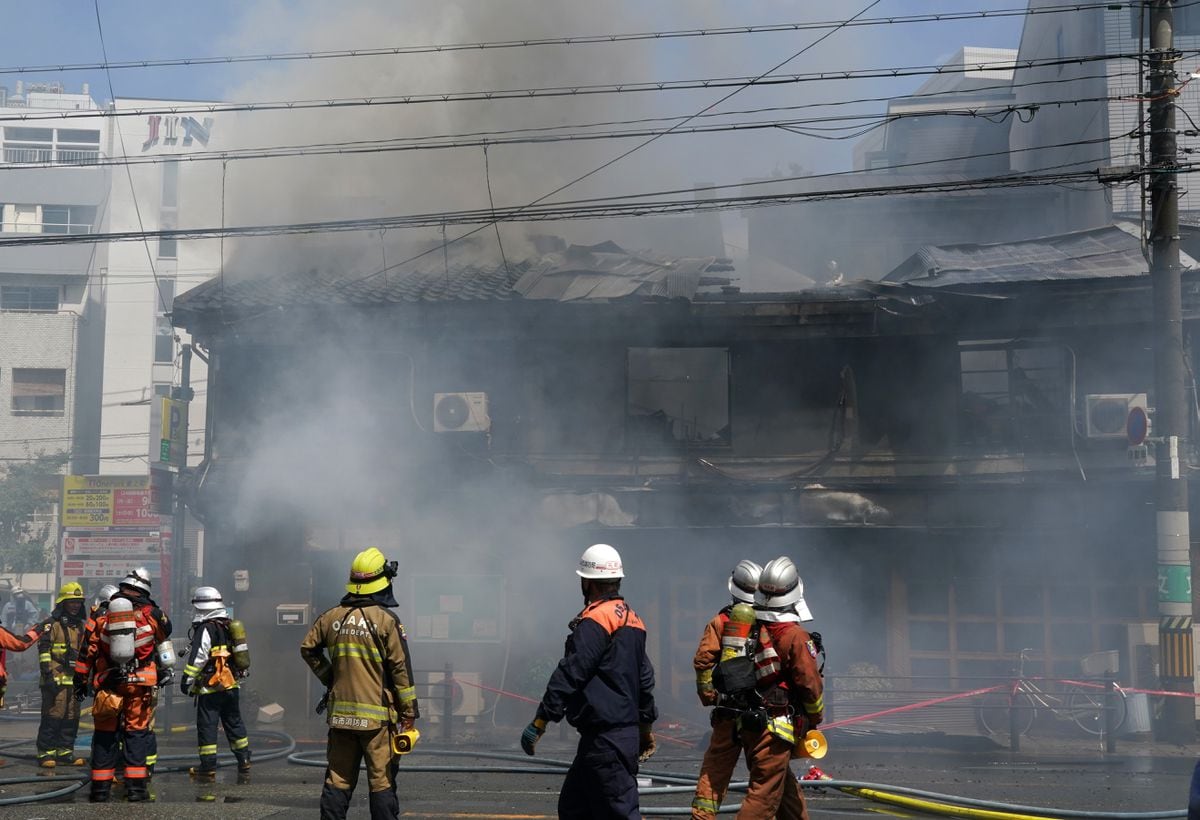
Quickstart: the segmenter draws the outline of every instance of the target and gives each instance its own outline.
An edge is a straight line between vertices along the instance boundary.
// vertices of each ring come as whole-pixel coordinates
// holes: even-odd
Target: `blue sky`
[[[377,0],[346,0],[341,4],[307,0],[218,0],[148,3],[137,0],[100,0],[109,60],[150,59],[503,39],[534,33],[543,36],[708,27],[832,19],[859,11],[868,0],[820,4],[790,0],[674,0],[651,3],[628,0],[448,0],[435,4]],[[111,72],[115,96],[172,99],[258,100],[458,90],[760,74],[818,36],[808,32],[641,43],[634,47],[600,46],[357,60],[120,70]],[[797,165],[816,171],[847,167],[853,141],[828,142],[762,132],[763,136],[721,135],[664,139],[594,181],[615,186],[728,182],[786,171]],[[693,113],[724,93],[710,91],[532,102],[504,107],[425,106],[391,110],[389,119],[354,113],[333,138],[349,138],[350,133],[453,132],[533,121],[568,122]],[[838,32],[786,68],[795,72],[935,63],[963,45],[1017,47],[1023,18],[1012,17],[947,23],[850,28]],[[85,0],[39,0],[36,13],[0,29],[0,67],[99,61],[101,53],[93,5]],[[523,185],[540,170],[544,155],[559,159],[558,178],[566,178],[623,150],[623,146],[597,145],[553,150],[524,163],[518,151],[497,158],[499,199],[531,198],[554,184]],[[899,96],[914,90],[924,78],[910,77],[887,81],[827,83],[748,90],[724,107],[736,108],[872,96]],[[866,17],[1020,7],[1023,0],[882,0]],[[86,81],[98,102],[110,98],[104,71],[25,74],[24,80],[61,80],[74,92]],[[311,134],[311,125],[273,131]],[[18,75],[5,74],[0,79],[11,90]]]
[[[140,0],[101,0],[101,10],[109,59],[158,58],[267,51],[281,45],[268,29],[246,30],[255,9],[277,5],[253,0],[145,3]],[[0,29],[0,62],[4,66],[99,61],[101,52],[92,4],[81,0],[38,0],[36,14],[24,15],[19,25],[7,24]],[[899,27],[887,31],[877,54],[880,65],[930,62],[964,44],[1015,47],[1020,37],[1020,17]],[[116,71],[112,74],[116,95],[188,99],[221,98],[254,75],[255,67],[203,67]],[[973,0],[969,3],[922,0],[885,0],[867,16],[902,15],[951,10],[1013,8],[1022,0]],[[785,22],[799,16],[784,3],[730,3],[712,15],[725,25],[741,22]],[[90,82],[94,97],[108,97],[103,72],[53,72],[23,77],[28,80],[62,80],[73,90],[83,81]],[[676,11],[690,11],[687,0],[655,4],[654,22],[665,27],[694,25],[692,18],[677,16]],[[774,54],[751,45],[748,38],[730,48],[745,49],[747,74],[765,68]],[[859,29],[837,33],[830,44],[872,41],[881,30]],[[319,48],[391,45],[387,42],[327,43],[315,33],[308,47]],[[648,19],[613,23],[611,30],[641,30]],[[860,3],[843,0],[835,5],[843,14],[861,7]],[[0,83],[12,87],[16,75],[4,75]],[[411,3],[392,3],[398,15]],[[339,4],[323,4],[332,15]],[[919,79],[907,80],[909,87],[919,84]],[[837,16],[838,12],[827,11],[825,18]],[[282,6],[307,7],[298,2]],[[566,34],[595,32],[562,31]]]

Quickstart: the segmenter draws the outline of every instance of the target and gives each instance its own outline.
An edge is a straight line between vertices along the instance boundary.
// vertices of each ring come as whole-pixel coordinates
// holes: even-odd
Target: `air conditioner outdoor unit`
[[[464,392],[460,393],[434,393],[434,432],[488,432],[491,424],[489,415],[487,394],[480,392]]]
[[[485,705],[482,691],[478,686],[481,681],[480,673],[455,671],[450,686],[450,694],[453,716],[466,718],[469,724],[484,711]],[[427,689],[427,694],[420,698],[420,707],[423,716],[429,716],[437,723],[444,712],[445,687],[441,684],[445,677],[443,672],[428,672],[426,683],[431,684]]]
[[[1085,396],[1085,424],[1086,436],[1091,439],[1126,439],[1126,421],[1130,411],[1134,407],[1148,408],[1147,393],[1130,393],[1128,394],[1090,394]]]

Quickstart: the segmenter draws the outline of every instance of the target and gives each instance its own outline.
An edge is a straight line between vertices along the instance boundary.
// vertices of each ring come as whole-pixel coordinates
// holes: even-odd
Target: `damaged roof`
[[[703,289],[726,285],[732,280],[722,273],[733,270],[728,261],[714,257],[668,258],[645,252],[628,252],[611,242],[590,246],[576,246],[532,260],[492,266],[467,265],[370,275],[308,272],[255,277],[235,281],[211,279],[175,299],[174,311],[196,313],[225,309],[238,310],[300,305],[502,301],[518,299],[567,301],[623,299],[633,297],[690,299]]]
[[[1039,281],[1055,281],[1140,276],[1148,273],[1148,264],[1133,226],[1112,225],[1102,228],[1014,242],[925,246],[884,277],[882,281],[934,288],[955,285],[994,284]],[[1196,266],[1195,261],[1185,255],[1181,261],[1188,269]]]

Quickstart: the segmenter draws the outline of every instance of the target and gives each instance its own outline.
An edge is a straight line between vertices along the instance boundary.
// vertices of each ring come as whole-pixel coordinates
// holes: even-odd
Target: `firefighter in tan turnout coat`
[[[391,609],[398,606],[391,586],[397,570],[397,562],[388,562],[376,547],[360,552],[353,561],[346,595],[339,604],[318,617],[301,645],[302,657],[328,691],[321,704],[328,710],[328,765],[320,801],[321,820],[345,819],[358,776],[360,763],[365,757],[370,794],[369,803],[372,820],[391,820],[400,816],[395,786],[396,769],[392,736],[410,730],[419,716],[404,627]]]

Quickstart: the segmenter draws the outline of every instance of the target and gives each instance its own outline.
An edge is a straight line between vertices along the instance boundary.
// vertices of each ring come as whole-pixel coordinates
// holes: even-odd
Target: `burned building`
[[[321,610],[339,598],[350,555],[373,542],[400,560],[402,609],[418,667],[436,673],[447,661],[491,687],[536,694],[579,597],[572,570],[583,547],[598,541],[616,544],[626,561],[625,592],[648,624],[664,702],[692,709],[690,657],[704,622],[728,599],[723,582],[738,559],[795,558],[834,672],[857,662],[955,687],[1005,668],[1020,648],[1038,649],[1046,672],[1076,671],[1082,654],[1120,648],[1126,678],[1155,639],[1156,601],[1151,457],[1126,442],[1125,419],[1131,406],[1153,406],[1149,281],[1137,238],[1114,227],[1060,237],[1006,245],[924,248],[882,281],[793,293],[741,293],[717,259],[662,259],[609,245],[578,247],[522,264],[457,267],[423,261],[420,269],[375,274],[280,272],[207,283],[175,301],[174,316],[210,357],[206,459],[188,487],[189,503],[206,524],[204,579],[228,586],[235,570],[248,570],[249,591],[237,594],[236,609],[283,659],[264,675],[290,707],[304,704],[302,668],[294,657],[306,604]],[[1200,311],[1200,283],[1186,278],[1185,314],[1192,323]]]

